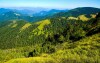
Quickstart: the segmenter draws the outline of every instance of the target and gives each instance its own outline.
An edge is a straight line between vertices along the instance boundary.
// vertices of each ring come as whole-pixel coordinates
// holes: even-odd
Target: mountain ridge
[[[59,13],[57,15],[53,15],[58,17],[63,16],[63,17],[70,17],[70,16],[76,17],[80,15],[86,14],[89,17],[90,14],[95,14],[97,13],[100,12],[100,8],[94,8],[94,7],[78,7],[79,8],[71,9],[71,10],[69,10],[68,12],[62,12],[62,13]],[[57,16],[58,15],[58,16]]]

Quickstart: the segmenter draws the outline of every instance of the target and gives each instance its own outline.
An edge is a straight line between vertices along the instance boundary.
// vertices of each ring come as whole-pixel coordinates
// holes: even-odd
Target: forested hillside
[[[62,12],[54,15],[54,16],[59,17],[71,17],[69,16],[74,17],[78,17],[80,15],[87,15],[85,16],[90,17],[90,14],[94,14],[98,12],[100,12],[100,9],[99,8],[87,7],[80,7],[78,8],[72,9],[67,12]]]
[[[85,9],[85,7],[83,8],[78,8],[70,10],[71,11],[56,14],[53,16],[42,20],[37,22],[30,22],[20,19],[15,19],[7,21],[1,22],[0,23],[0,61],[2,63],[6,62],[7,63],[67,63],[65,62],[72,63],[99,63],[100,61],[100,49],[99,51],[100,43],[100,9],[87,7]]]

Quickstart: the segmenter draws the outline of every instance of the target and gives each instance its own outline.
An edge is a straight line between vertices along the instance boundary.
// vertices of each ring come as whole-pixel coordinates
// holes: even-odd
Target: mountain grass
[[[91,17],[94,18],[97,16],[95,14],[91,14]]]
[[[63,43],[62,45],[58,46],[60,48],[56,48],[59,50],[55,53],[51,55],[56,59],[58,59],[56,60],[60,62],[58,63],[67,63],[65,62],[72,63],[88,63],[86,62],[91,63],[99,63],[100,61],[100,53],[99,55],[100,51],[99,49],[100,45],[100,34],[96,34],[96,35],[91,36],[93,37],[88,37],[73,43],[70,43],[70,46],[69,43]]]
[[[17,27],[18,24],[15,24],[11,27],[13,28]]]
[[[54,59],[53,59],[49,57],[35,57],[31,58],[23,58],[13,59],[7,62],[4,63],[55,63]]]
[[[36,24],[40,25],[37,27],[39,30],[43,30],[45,25],[49,25],[50,24],[50,20],[47,19],[36,23]]]
[[[83,21],[88,21],[90,19],[88,18],[84,15],[80,15],[78,18]]]
[[[68,20],[73,19],[78,20],[78,18],[74,17],[68,17]]]
[[[26,23],[20,30],[22,31],[29,27],[30,26],[32,25],[30,23]]]
[[[10,51],[12,50],[8,51],[12,53],[6,54],[9,58],[7,61],[5,58],[6,62],[7,63],[88,63],[86,62],[91,63],[99,63],[100,61],[100,56],[99,52],[100,54],[100,48],[99,50],[100,44],[100,33],[98,34],[96,34],[92,36],[82,39],[73,43],[66,42],[55,46],[56,52],[51,54],[40,54],[39,56],[35,57],[28,57],[24,58],[26,57],[22,54],[25,52],[20,52],[22,53],[18,52],[18,50],[22,51],[25,50],[29,51],[27,50],[32,50],[32,47],[29,47],[17,49]],[[16,54],[13,53],[11,52],[13,52],[16,51]],[[10,57],[12,57],[12,58],[10,61]],[[16,57],[14,60],[13,57]],[[0,58],[2,56],[1,54]],[[7,50],[3,50],[5,51]],[[3,53],[4,56],[4,52]],[[6,53],[7,53],[6,51],[5,54]],[[6,57],[5,55],[4,57]],[[18,57],[19,55],[19,59]]]
[[[32,32],[35,34],[33,35],[39,35],[44,34],[45,30],[44,29],[46,25],[47,27],[50,23],[51,25],[51,23],[49,19],[45,19],[47,20],[43,20],[39,22],[34,23],[37,25],[37,29],[36,27]]]

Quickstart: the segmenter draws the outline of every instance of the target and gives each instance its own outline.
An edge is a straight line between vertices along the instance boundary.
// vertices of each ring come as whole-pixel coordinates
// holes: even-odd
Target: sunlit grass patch
[[[88,21],[90,19],[88,18],[84,15],[81,15],[77,17],[79,18],[79,19],[83,21]]]
[[[17,23],[15,20],[11,22],[8,26],[13,26],[11,27],[15,26],[16,22]]]
[[[53,59],[49,57],[45,57],[47,58],[43,57],[32,57],[34,58],[31,57],[29,58],[23,58],[13,59],[5,63],[55,63],[54,59]]]
[[[39,30],[43,30],[43,29],[45,25],[49,25],[51,23],[50,20],[47,19],[42,21],[35,23],[39,25],[38,28]]]
[[[79,19],[75,17],[68,17],[68,20],[72,19],[77,20]]]
[[[13,25],[12,28],[18,27],[17,26],[18,24],[17,23]]]
[[[22,31],[29,27],[30,26],[32,25],[29,23],[27,23],[19,30]]]
[[[34,34],[35,35],[39,35],[44,34],[44,31],[46,30],[43,30],[46,24],[47,25],[51,24],[51,23],[49,19],[44,20],[36,23],[34,23],[38,25],[38,27],[32,31]]]
[[[94,18],[96,17],[96,14],[91,14],[91,17]]]

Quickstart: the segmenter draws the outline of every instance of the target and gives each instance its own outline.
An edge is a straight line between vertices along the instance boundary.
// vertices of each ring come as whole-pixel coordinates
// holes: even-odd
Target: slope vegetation
[[[99,63],[100,61],[99,57],[100,58],[99,52],[100,54],[99,46],[100,48],[100,34],[96,34],[90,37],[88,37],[73,43],[69,43],[65,42],[67,43],[63,43],[61,44],[56,46],[56,50],[57,49],[55,53],[48,55],[41,55],[40,57],[36,57],[24,58],[13,59],[6,62],[7,63],[67,63],[65,62],[71,63],[75,63],[73,62],[78,63],[87,63],[87,62],[91,63],[89,62],[94,63]]]

